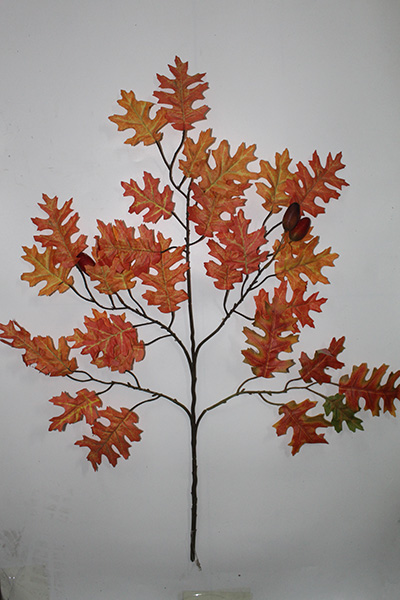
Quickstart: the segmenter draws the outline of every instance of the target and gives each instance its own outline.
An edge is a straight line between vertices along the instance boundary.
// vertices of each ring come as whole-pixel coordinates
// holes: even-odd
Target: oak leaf
[[[302,368],[298,371],[303,380],[307,383],[311,382],[313,380],[320,384],[331,382],[331,376],[325,372],[326,368],[340,369],[345,365],[337,359],[337,355],[344,350],[344,342],[345,338],[342,337],[337,340],[333,338],[328,348],[324,348],[316,351],[312,359],[311,360],[305,352],[301,352],[300,361]]]
[[[229,221],[225,222],[224,228],[219,231],[217,236],[220,244],[213,240],[209,240],[208,245],[210,249],[209,255],[221,261],[221,265],[216,264],[215,261],[209,261],[205,263],[206,271],[208,275],[217,279],[215,286],[220,289],[231,289],[232,285],[232,277],[228,278],[224,277],[228,267],[230,275],[235,271],[240,272],[240,280],[237,276],[233,278],[241,281],[243,274],[247,275],[257,270],[262,262],[266,259],[268,252],[259,249],[266,243],[265,236],[265,228],[262,227],[252,233],[247,230],[252,220],[247,220],[244,216],[243,210],[239,210],[237,214],[232,216]]]
[[[46,247],[41,254],[35,245],[31,248],[23,246],[25,254],[21,257],[33,266],[35,270],[21,274],[21,280],[27,281],[31,287],[46,281],[46,285],[41,288],[38,295],[51,295],[55,292],[63,293],[71,288],[74,282],[73,278],[70,274],[71,269],[57,263],[56,252],[53,247]]]
[[[323,405],[326,416],[332,415],[331,423],[337,433],[341,432],[343,427],[343,423],[346,423],[347,427],[354,433],[357,429],[363,431],[362,420],[355,416],[356,412],[349,407],[346,402],[344,394],[335,394],[335,395],[327,397]]]
[[[122,290],[132,289],[136,284],[136,271],[131,266],[123,268],[117,256],[108,264],[103,260],[99,260],[97,247],[95,247],[92,252],[95,264],[86,266],[86,272],[92,281],[96,282],[95,289],[100,293],[111,295]]]
[[[119,273],[125,270],[132,271],[137,276],[144,272],[148,272],[151,266],[153,266],[161,259],[161,252],[159,243],[155,241],[154,231],[141,224],[138,229],[139,235],[135,237],[135,228],[127,226],[123,220],[116,220],[114,224],[105,224],[101,221],[98,221],[98,228],[100,232],[100,236],[96,236],[96,253],[98,264],[104,264],[110,267],[113,266]]]
[[[208,83],[202,81],[205,73],[193,75],[188,75],[188,62],[182,62],[180,58],[176,56],[175,61],[175,66],[169,65],[173,78],[169,78],[165,76],[156,74],[162,90],[172,90],[170,91],[156,91],[154,94],[160,104],[169,105],[165,110],[165,117],[175,130],[186,131],[193,128],[193,123],[204,119],[210,108],[205,105],[195,108],[192,103],[204,99],[204,92],[208,87]]]
[[[288,207],[292,200],[286,191],[286,185],[289,180],[293,178],[293,173],[289,170],[289,166],[292,160],[289,155],[288,148],[281,154],[275,153],[275,168],[267,161],[261,160],[259,177],[267,180],[268,184],[261,182],[256,183],[257,192],[264,200],[263,206],[267,212],[278,213],[284,207]]]
[[[232,157],[230,154],[230,147],[227,140],[223,140],[217,148],[211,152],[215,164],[214,168],[207,162],[202,163],[200,170],[201,179],[199,183],[200,188],[206,193],[210,191],[224,195],[233,196],[240,196],[249,185],[250,180],[258,178],[258,174],[248,169],[248,164],[256,159],[254,152],[256,147],[255,144],[247,147],[243,142]]]
[[[211,190],[205,193],[197,184],[193,183],[192,188],[194,204],[188,207],[188,215],[191,221],[195,223],[195,230],[200,236],[213,237],[214,234],[227,228],[228,224],[222,217],[223,214],[233,216],[237,208],[244,205],[246,201],[245,197],[228,196],[216,193]]]
[[[306,399],[298,405],[294,400],[280,406],[278,413],[283,415],[282,419],[273,425],[278,436],[286,434],[289,428],[292,428],[293,435],[289,444],[292,448],[292,455],[296,454],[305,443],[328,443],[323,434],[319,434],[315,431],[321,427],[330,427],[331,425],[322,414],[312,416],[306,415],[307,411],[315,407],[317,403]]]
[[[287,372],[294,363],[293,359],[282,360],[278,355],[283,352],[288,353],[292,352],[292,345],[298,341],[298,335],[293,334],[296,330],[296,321],[291,304],[286,298],[286,286],[284,283],[274,290],[274,297],[270,302],[268,292],[262,289],[255,298],[256,306],[254,325],[257,329],[261,330],[262,334],[247,327],[242,330],[247,337],[247,343],[255,347],[241,351],[246,363],[250,365],[254,374],[258,377],[270,378],[277,372]]]
[[[64,376],[74,372],[77,368],[77,363],[75,358],[69,359],[70,348],[65,337],[59,337],[58,347],[50,336],[37,336],[32,338],[29,332],[22,327],[14,320],[10,320],[7,325],[0,324],[0,329],[4,330],[0,335],[0,340],[5,343],[13,347],[25,350],[22,357],[24,362],[27,366],[33,365],[38,370],[46,375],[53,376]]]
[[[86,240],[86,236],[80,235],[73,242],[72,237],[79,232],[77,225],[79,214],[71,210],[72,199],[65,202],[61,208],[58,208],[58,197],[51,198],[44,194],[43,195],[44,204],[38,204],[47,215],[47,218],[33,218],[32,221],[37,227],[39,231],[51,230],[51,233],[35,235],[34,239],[42,244],[43,247],[54,249],[54,253],[55,264],[59,263],[66,268],[71,268],[76,264],[78,255],[87,248]]]
[[[278,239],[274,246],[274,250],[277,254],[275,265],[275,274],[282,281],[285,277],[289,282],[292,290],[306,288],[306,281],[302,280],[302,275],[306,277],[314,284],[320,282],[325,284],[329,284],[328,278],[321,272],[322,268],[329,266],[332,267],[335,259],[340,255],[331,252],[330,247],[318,253],[314,253],[319,241],[319,236],[312,237],[309,233],[303,240],[292,243],[287,242],[280,248],[280,243]]]
[[[205,265],[207,275],[212,278],[215,279],[214,284],[217,289],[226,290],[234,289],[234,284],[242,281],[243,275],[229,259],[229,252],[226,247],[222,246],[215,240],[212,239],[208,241],[211,256],[220,262],[208,261]]]
[[[168,219],[172,216],[174,208],[174,204],[172,200],[172,191],[169,186],[165,186],[161,193],[158,188],[161,179],[154,178],[149,172],[144,172],[144,185],[143,190],[132,178],[129,183],[123,181],[121,186],[125,189],[123,196],[132,196],[134,201],[129,208],[129,213],[139,214],[146,210],[142,217],[145,222],[157,223],[160,218]]]
[[[182,254],[184,247],[178,247],[170,250],[171,239],[166,239],[160,232],[158,238],[161,249],[161,259],[154,267],[157,273],[144,273],[139,276],[144,285],[154,287],[156,291],[148,290],[142,296],[149,304],[158,306],[159,310],[164,313],[172,313],[179,309],[179,304],[187,299],[187,294],[185,290],[175,288],[176,285],[185,281],[185,273],[189,267]],[[184,264],[177,264],[184,260]]]
[[[108,118],[118,126],[118,131],[124,131],[128,129],[135,129],[135,135],[127,139],[124,143],[134,146],[142,142],[145,145],[150,145],[158,142],[162,139],[163,135],[160,131],[168,122],[165,115],[165,109],[161,108],[157,111],[154,117],[150,117],[150,111],[154,105],[153,103],[144,101],[138,101],[132,91],[128,92],[121,90],[121,98],[117,103],[126,111],[126,115],[113,115]]]
[[[140,361],[145,357],[144,342],[138,340],[137,331],[133,325],[125,320],[125,314],[117,315],[112,315],[92,309],[93,318],[85,316],[84,323],[88,332],[83,332],[76,328],[73,334],[66,339],[74,344],[72,348],[82,348],[81,353],[91,355],[91,362],[100,368],[108,367],[113,371],[125,372],[132,368],[134,361]]]
[[[94,423],[92,427],[92,434],[99,439],[90,438],[84,434],[83,438],[74,443],[81,447],[88,447],[90,450],[87,459],[92,465],[95,471],[97,471],[104,455],[115,468],[118,458],[122,457],[126,459],[130,456],[129,449],[131,445],[128,440],[132,442],[140,441],[142,431],[136,425],[138,418],[137,414],[126,408],[122,408],[118,410],[108,406],[107,408],[98,412],[98,418]],[[107,419],[110,425],[105,425],[98,419]]]
[[[347,375],[342,376],[339,381],[339,392],[345,395],[347,404],[352,410],[356,412],[360,410],[359,401],[363,398],[365,401],[364,410],[370,410],[373,416],[377,416],[381,413],[380,400],[383,399],[383,411],[391,414],[395,417],[396,411],[394,404],[395,399],[400,399],[400,384],[396,384],[400,374],[400,370],[389,374],[386,383],[382,384],[382,379],[388,369],[388,365],[383,364],[378,368],[373,368],[371,375],[367,379],[368,369],[367,363],[364,363],[358,366],[354,366],[350,377]]]
[[[306,290],[302,286],[299,288],[295,288],[293,291],[293,297],[291,303],[292,308],[300,323],[303,327],[307,325],[314,328],[314,322],[310,315],[310,311],[321,312],[321,305],[327,301],[327,298],[318,298],[318,291],[305,298],[304,295]]]
[[[195,142],[189,137],[186,138],[182,151],[183,155],[187,158],[185,160],[181,159],[179,162],[179,167],[186,177],[193,179],[197,179],[201,175],[201,171],[204,164],[207,163],[210,153],[209,149],[214,143],[216,138],[213,137],[211,128],[204,131],[201,131],[197,142]]]
[[[226,223],[226,227],[218,233],[218,238],[223,244],[229,248],[230,260],[243,274],[249,274],[257,270],[261,263],[267,259],[268,251],[261,251],[260,249],[266,242],[265,236],[266,232],[264,226],[252,232],[247,231],[252,221],[245,218],[243,210],[239,210],[236,215],[231,216],[230,220]]]
[[[49,431],[57,430],[61,431],[65,430],[67,424],[72,424],[78,422],[84,418],[88,424],[92,425],[98,417],[98,408],[102,407],[102,402],[95,392],[83,389],[78,391],[75,397],[66,392],[62,392],[59,396],[55,396],[49,400],[55,405],[62,407],[65,411],[60,415],[50,419],[51,424],[49,427]]]
[[[313,216],[320,214],[325,212],[325,208],[316,203],[317,198],[322,199],[324,203],[328,203],[331,198],[335,199],[339,198],[340,194],[337,190],[341,190],[343,186],[349,185],[344,179],[340,178],[336,175],[336,171],[343,169],[345,165],[341,162],[342,152],[338,153],[334,159],[329,152],[325,167],[322,166],[317,152],[314,152],[313,156],[309,163],[315,175],[311,174],[305,165],[300,162],[297,165],[297,171],[292,178],[288,179],[286,185],[286,192],[290,197],[291,201],[299,203],[303,212],[307,212]]]

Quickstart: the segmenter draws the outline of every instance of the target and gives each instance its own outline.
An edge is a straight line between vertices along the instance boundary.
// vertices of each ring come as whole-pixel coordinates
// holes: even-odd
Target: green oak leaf
[[[343,401],[346,395],[340,394],[327,397],[323,405],[326,415],[329,416],[332,412],[332,424],[336,431],[341,433],[343,422],[345,422],[350,430],[354,432],[358,429],[363,431],[362,420],[355,416],[356,413]]]

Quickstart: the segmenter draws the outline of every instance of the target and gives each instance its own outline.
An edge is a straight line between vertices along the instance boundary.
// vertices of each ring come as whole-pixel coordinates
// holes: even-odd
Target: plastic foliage
[[[242,144],[232,151],[227,140],[217,141],[209,128],[196,131],[198,122],[206,119],[209,109],[203,102],[207,85],[202,74],[189,75],[188,64],[177,57],[168,77],[158,74],[159,88],[154,94],[156,102],[138,100],[133,92],[122,91],[118,104],[123,111],[108,118],[122,131],[129,132],[125,144],[156,147],[167,184],[147,171],[121,183],[127,205],[127,220],[117,219],[111,223],[98,222],[98,235],[91,241],[77,229],[79,216],[71,202],[43,195],[42,216],[31,219],[38,229],[33,247],[24,247],[24,259],[32,269],[21,276],[31,286],[39,286],[39,295],[70,292],[93,308],[77,329],[55,341],[48,335],[33,336],[14,319],[0,326],[1,341],[22,351],[23,361],[49,377],[61,376],[87,386],[49,399],[61,412],[51,419],[49,430],[61,431],[84,419],[89,433],[76,441],[96,472],[104,457],[114,466],[129,457],[132,444],[141,441],[140,406],[164,400],[186,415],[191,437],[191,502],[190,559],[199,565],[196,547],[198,496],[198,438],[200,425],[217,409],[242,396],[253,397],[277,413],[276,435],[287,436],[293,456],[306,444],[327,444],[326,433],[363,430],[362,413],[369,410],[375,416],[388,412],[395,416],[395,400],[400,397],[399,371],[387,373],[387,364],[371,370],[365,363],[346,370],[341,358],[345,340],[344,336],[327,340],[326,347],[307,352],[295,352],[304,328],[314,327],[313,313],[320,313],[326,300],[317,288],[329,283],[326,273],[339,255],[322,245],[314,231],[329,202],[336,201],[347,182],[338,175],[344,167],[341,153],[321,159],[315,150],[309,163],[293,165],[287,149],[275,155],[274,163],[255,157],[256,146]],[[227,394],[200,409],[198,371],[200,361],[208,361],[207,344],[230,326],[242,329],[243,348],[223,356],[228,361],[244,360],[250,373],[244,381],[228,382]],[[141,366],[152,344],[163,344],[165,361],[171,351],[181,353],[185,370],[171,378],[187,378],[189,394],[179,399],[169,389],[159,389],[156,381],[142,380]],[[202,292],[215,290],[215,318],[202,338],[197,332],[195,269],[202,268]],[[132,405],[121,408],[105,405],[105,397],[122,387],[132,392]],[[173,240],[161,231],[167,220],[175,225],[176,236]],[[166,149],[164,135],[176,140],[178,131],[178,144],[170,156]],[[86,357],[94,369],[89,371],[78,365]],[[291,398],[293,390],[304,395],[300,403]],[[263,214],[257,223],[253,213]],[[197,263],[206,254],[208,260]]]

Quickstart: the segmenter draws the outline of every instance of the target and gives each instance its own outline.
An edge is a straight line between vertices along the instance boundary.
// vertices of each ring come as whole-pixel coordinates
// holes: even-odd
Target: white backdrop
[[[257,157],[271,160],[287,146],[295,162],[309,160],[316,149],[322,157],[342,151],[349,186],[318,221],[321,243],[339,254],[335,269],[326,270],[332,285],[321,287],[321,295],[329,298],[313,329],[306,332],[302,349],[311,353],[335,337],[346,335],[346,349],[341,357],[349,368],[366,361],[371,368],[386,363],[394,370],[400,368],[399,258],[398,233],[400,218],[398,175],[400,161],[399,126],[400,6],[397,0],[35,0],[2,0],[0,7],[1,248],[2,266],[1,323],[13,318],[35,335],[70,335],[88,308],[69,294],[42,298],[18,277],[26,268],[20,246],[31,246],[35,229],[29,218],[41,215],[37,206],[43,192],[64,201],[73,196],[82,231],[93,236],[97,217],[105,221],[128,217],[120,183],[157,167],[143,146],[132,149],[107,116],[121,111],[116,103],[121,89],[134,90],[139,99],[150,100],[157,85],[155,73],[167,74],[176,54],[189,62],[191,73],[206,72],[210,88],[205,99],[211,110],[201,127],[212,127],[217,140],[227,138],[235,149],[241,142],[257,144]],[[23,365],[18,351],[1,345],[0,450],[0,568],[46,565],[52,600],[98,599],[176,600],[187,589],[251,588],[255,600],[355,600],[398,599],[400,592],[400,424],[388,414],[379,419],[365,415],[364,432],[328,435],[329,445],[306,446],[293,458],[285,438],[275,436],[276,413],[253,398],[236,399],[204,419],[200,437],[200,496],[198,550],[203,569],[200,573],[188,560],[189,498],[189,433],[186,420],[175,407],[161,402],[144,406],[140,412],[143,439],[115,469],[106,463],[94,474],[82,450],[74,446],[80,424],[62,434],[47,432],[49,418],[58,412],[47,400],[70,388],[64,379],[47,378]],[[251,374],[240,361],[241,332],[214,346],[201,367],[205,395],[230,393],[236,372]],[[161,355],[156,376],[174,385],[185,385]],[[204,320],[213,319],[218,301],[212,296],[199,311]],[[114,399],[130,406],[126,395]]]

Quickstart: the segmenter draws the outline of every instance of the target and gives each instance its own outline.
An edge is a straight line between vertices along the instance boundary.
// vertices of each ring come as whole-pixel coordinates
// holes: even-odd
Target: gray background
[[[64,202],[73,196],[82,231],[94,236],[97,217],[105,222],[128,216],[119,181],[142,176],[143,169],[161,173],[158,158],[142,146],[134,149],[122,143],[125,138],[107,118],[116,112],[120,89],[134,90],[139,99],[150,100],[157,85],[155,73],[167,74],[176,54],[189,62],[191,73],[206,72],[210,88],[205,99],[211,110],[201,128],[212,127],[217,140],[228,139],[234,150],[241,142],[257,144],[257,157],[273,161],[275,153],[288,147],[295,163],[308,161],[315,149],[322,157],[342,151],[349,187],[318,221],[322,249],[330,246],[340,255],[335,268],[326,270],[332,285],[320,287],[320,294],[329,299],[313,330],[305,330],[301,349],[310,352],[329,344],[331,338],[346,335],[346,349],[342,356],[348,368],[366,361],[370,368],[389,363],[393,371],[400,367],[399,313],[399,55],[400,6],[397,0],[202,0],[109,0],[2,0],[0,7],[0,193],[2,277],[1,322],[14,318],[34,335],[70,335],[89,309],[70,294],[41,298],[18,277],[27,266],[21,259],[21,245],[31,246],[35,229],[29,218],[41,215],[37,206],[43,192]],[[52,600],[98,599],[176,600],[185,589],[251,588],[255,600],[393,600],[399,598],[400,508],[399,424],[387,414],[379,419],[365,415],[365,433],[328,434],[329,445],[306,446],[293,458],[285,438],[275,436],[276,412],[251,398],[236,399],[204,420],[200,438],[200,501],[198,551],[204,571],[200,572],[188,561],[189,495],[189,443],[187,422],[175,407],[161,403],[145,405],[140,412],[143,440],[116,469],[105,463],[95,474],[74,441],[86,431],[79,424],[62,434],[47,432],[48,420],[59,412],[46,400],[74,386],[24,367],[17,351],[1,345],[0,450],[0,569],[43,564],[48,574]],[[200,370],[203,400],[231,392],[233,378],[251,374],[241,362],[242,334],[234,330],[211,348]],[[147,369],[180,393],[186,384],[162,352]],[[210,285],[198,308],[202,323],[213,316],[220,300]],[[114,395],[115,404],[130,405],[128,395]]]

